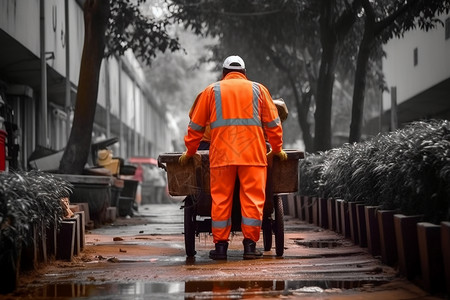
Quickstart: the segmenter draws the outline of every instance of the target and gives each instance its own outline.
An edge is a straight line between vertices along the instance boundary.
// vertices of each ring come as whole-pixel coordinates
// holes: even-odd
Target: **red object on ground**
[[[5,171],[6,167],[6,156],[5,145],[5,141],[7,136],[7,132],[5,130],[1,130],[0,128],[0,171]]]

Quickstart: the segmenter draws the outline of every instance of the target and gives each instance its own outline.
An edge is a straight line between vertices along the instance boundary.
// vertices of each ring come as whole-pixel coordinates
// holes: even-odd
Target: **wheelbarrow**
[[[186,196],[184,200],[184,228],[185,250],[188,257],[195,257],[195,238],[201,233],[211,233],[211,207],[212,201],[210,193],[209,150],[200,150],[186,165],[182,166],[177,162],[182,153],[164,153],[158,156],[158,165],[166,171],[168,182],[168,191],[171,196]],[[275,236],[275,251],[277,256],[282,256],[284,252],[284,227],[283,194],[298,192],[298,160],[304,158],[304,153],[296,150],[285,150],[289,158],[285,161],[281,161],[275,156],[269,161],[266,191],[266,198],[263,215],[262,226],[264,251],[270,251],[272,247],[273,236]],[[232,232],[241,231],[241,213],[239,197],[239,184],[236,180],[232,210]]]

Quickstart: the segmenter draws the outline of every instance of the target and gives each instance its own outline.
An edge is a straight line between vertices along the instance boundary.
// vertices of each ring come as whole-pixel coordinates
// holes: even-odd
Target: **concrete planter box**
[[[409,280],[413,280],[420,275],[420,258],[418,244],[417,227],[417,223],[422,220],[422,216],[406,216],[402,214],[394,214],[394,223],[397,246],[398,260],[398,266],[400,274],[404,276]]]
[[[319,198],[317,197],[313,197],[312,202],[312,222],[314,225],[319,226]]]
[[[340,199],[328,199],[314,198],[303,196],[298,199],[300,206],[306,207],[304,217],[306,222],[313,223],[319,226],[323,226],[323,217],[327,220],[327,228],[352,239],[355,244],[368,248],[368,252],[375,257],[380,256],[383,263],[392,267],[398,266],[399,274],[419,285],[429,293],[450,293],[450,222],[443,222],[439,225],[421,222],[423,215],[409,216],[398,214],[393,210],[380,210],[378,206],[368,206],[360,202],[346,202]],[[314,221],[318,219],[318,225]]]
[[[87,203],[77,203],[76,205],[78,208],[77,212],[85,212],[83,213],[84,217],[84,221],[85,227],[87,230],[91,230],[94,229],[94,223],[90,218],[89,204]],[[116,215],[117,217],[117,214]]]
[[[76,213],[74,214],[79,216],[79,224],[80,224],[79,228],[80,232],[79,236],[80,242],[80,251],[82,251],[85,247],[85,238],[86,232],[85,234],[86,223],[85,212],[83,211],[74,212]]]
[[[76,222],[70,221],[61,221],[60,228],[58,232],[57,239],[57,252],[56,259],[63,260],[72,261],[74,253],[74,249],[76,232]]]
[[[365,205],[363,204],[358,204],[356,205],[356,209],[358,228],[358,233],[359,245],[362,247],[367,247],[367,231],[366,227],[365,210]]]
[[[74,214],[71,218],[65,219],[65,221],[70,222],[74,222],[75,224],[74,246],[73,251],[73,255],[79,255],[81,252],[82,243],[81,240],[82,235],[81,230],[81,219],[79,214]]]
[[[441,222],[441,234],[442,252],[446,281],[447,292],[449,296],[450,294],[450,222]]]
[[[339,210],[340,215],[341,225],[341,233],[344,237],[349,238],[351,238],[350,223],[349,207],[349,203],[347,201],[341,200],[340,211]]]
[[[304,212],[304,218],[305,222],[312,224],[315,224],[315,222],[318,222],[317,217],[317,208],[315,208],[316,203],[317,201],[317,197],[314,197],[304,196],[303,200]]]
[[[306,197],[304,198],[305,214],[305,221],[308,223],[313,223],[313,207],[314,197]]]
[[[287,197],[287,202],[289,215],[295,218],[298,218],[296,203],[295,199],[293,194],[288,194]]]
[[[357,214],[357,204],[361,204],[361,202],[349,202],[348,205],[349,218],[350,230],[350,236],[352,241],[357,245],[359,244],[359,228]]]
[[[367,241],[368,251],[374,256],[381,255],[380,242],[380,234],[379,230],[377,214],[378,206],[365,206],[365,215],[366,225]]]
[[[445,280],[442,251],[441,246],[441,226],[425,222],[417,223],[417,229],[421,268],[422,274],[420,284],[423,289],[431,293],[442,292],[444,289]]]
[[[327,207],[328,225],[328,229],[332,230],[336,230],[336,200],[333,198],[328,198],[327,201]]]
[[[342,204],[343,206],[344,200],[340,199],[336,199],[335,201],[335,205],[336,223],[336,232],[342,234],[343,230],[342,229],[342,221],[341,208]]]
[[[327,199],[325,198],[319,198],[318,201],[318,212],[319,226],[323,228],[328,228],[328,208]]]
[[[295,199],[297,211],[297,215],[299,219],[303,221],[304,219],[304,211],[303,200],[304,196],[296,195],[295,194]]]
[[[394,266],[397,262],[398,258],[397,253],[397,248],[394,224],[394,219],[393,217],[396,212],[391,210],[378,210],[377,213],[380,237],[380,248],[381,252],[382,262],[390,266]]]
[[[56,258],[61,260],[65,260],[72,261],[73,257],[80,254],[82,250],[85,246],[84,212],[76,212],[71,218],[67,218],[63,220],[60,226],[59,230],[57,234],[57,249]]]

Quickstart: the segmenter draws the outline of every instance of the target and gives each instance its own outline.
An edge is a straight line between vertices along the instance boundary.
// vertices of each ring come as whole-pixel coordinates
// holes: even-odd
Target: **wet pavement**
[[[183,230],[183,212],[178,201],[170,204],[141,206],[137,215],[131,218],[121,218],[112,223],[87,232],[85,250],[71,262],[55,261],[22,278],[20,287],[12,295],[0,296],[0,299],[258,299],[262,298],[291,299],[443,299],[437,295],[429,295],[412,283],[398,276],[395,269],[381,264],[380,259],[372,256],[365,250],[332,231],[322,229],[289,216],[285,216],[285,248],[283,257],[276,256],[275,249],[265,251],[262,260],[242,260],[242,233],[237,232],[231,237],[227,261],[214,261],[208,258],[209,250],[213,249],[212,238],[208,233],[200,233],[195,243],[197,253],[195,258],[187,258],[185,254]],[[263,249],[262,236],[257,248]]]

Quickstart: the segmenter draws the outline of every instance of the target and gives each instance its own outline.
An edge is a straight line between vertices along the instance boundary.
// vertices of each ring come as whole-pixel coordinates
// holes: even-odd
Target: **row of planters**
[[[432,120],[425,122],[415,122],[402,129],[386,134],[381,134],[366,142],[345,145],[340,148],[306,156],[300,163],[300,178],[299,195],[309,195],[296,198],[297,216],[312,223],[339,232],[363,247],[368,247],[369,252],[375,256],[380,255],[384,263],[398,268],[400,273],[431,292],[445,292],[446,287],[450,290],[450,122],[445,120]]]
[[[50,174],[36,171],[29,172],[0,172],[0,179],[0,294],[5,294],[14,291],[17,286],[20,272],[36,268],[39,262],[45,262],[48,255],[55,255],[56,249],[52,249],[53,253],[47,253],[48,238],[56,239],[56,234],[66,213],[62,204],[63,199],[67,200],[73,189],[71,184]]]

